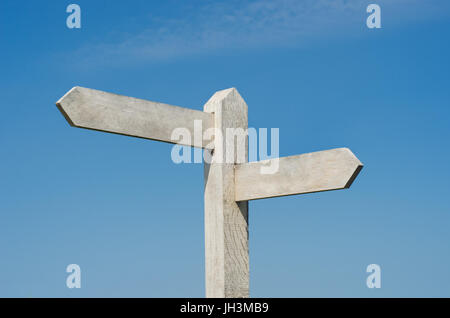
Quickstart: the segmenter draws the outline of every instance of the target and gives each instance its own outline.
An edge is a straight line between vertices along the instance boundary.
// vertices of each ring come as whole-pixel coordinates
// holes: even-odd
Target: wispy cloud
[[[339,34],[356,33],[363,29],[367,15],[365,9],[369,3],[377,3],[397,14],[399,20],[406,20],[411,14],[411,10],[426,14],[439,10],[440,0],[380,0],[376,1],[354,0],[228,0],[224,1],[209,1],[194,10],[188,10],[182,19],[173,19],[169,17],[154,18],[146,25],[141,32],[113,43],[100,43],[81,48],[76,54],[84,57],[84,62],[93,61],[98,62],[100,55],[103,62],[144,61],[151,61],[203,54],[207,52],[223,50],[249,49],[276,46],[297,46],[306,43],[308,39]]]

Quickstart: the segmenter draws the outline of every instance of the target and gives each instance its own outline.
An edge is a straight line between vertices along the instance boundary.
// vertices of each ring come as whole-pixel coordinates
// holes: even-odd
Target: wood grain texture
[[[75,87],[57,102],[57,106],[71,126],[172,143],[205,148],[205,154],[213,158],[211,163],[206,162],[204,166],[205,189],[204,193],[205,225],[205,263],[206,297],[234,298],[249,297],[248,201],[258,199],[348,188],[364,166],[348,148],[342,148],[256,162],[248,163],[248,137],[238,138],[230,145],[228,138],[218,138],[227,136],[227,129],[234,128],[247,130],[248,122],[247,105],[235,88],[216,92],[204,106],[204,112],[104,92],[80,87]],[[193,122],[197,120],[202,122],[201,135],[206,129],[215,128],[218,134],[210,139],[194,138],[185,143],[172,140],[173,129],[184,128],[194,137],[196,128]],[[261,173],[263,167],[278,165],[278,169],[270,174]],[[244,158],[238,155],[238,149],[244,149]]]
[[[234,184],[234,162],[223,163],[234,146],[233,154],[237,154],[236,147],[244,147],[246,159],[248,152],[248,138],[243,139],[244,145],[226,145],[226,138],[215,138],[215,147],[210,164],[205,163],[205,245],[206,297],[233,298],[249,297],[249,258],[248,235],[248,202],[236,202]],[[215,127],[225,136],[226,128],[240,128],[247,129],[248,122],[247,115],[247,105],[235,88],[216,92],[204,106],[204,110],[215,114]],[[234,155],[235,161],[239,159]]]
[[[143,100],[80,87],[74,87],[56,103],[58,107],[70,125],[77,127],[160,141],[204,148],[211,148],[211,140],[203,140],[203,138],[194,139],[194,120],[200,120],[202,124],[201,134],[207,129],[213,127],[213,115],[204,112],[161,103]],[[191,140],[178,142],[171,139],[172,133],[175,128],[186,128],[192,136]]]
[[[239,164],[235,166],[235,197],[236,201],[243,201],[307,193],[342,189],[349,188],[352,183],[362,168],[362,164],[348,148],[340,148],[336,149],[316,152],[288,157],[279,158],[279,168],[277,172],[272,174],[261,174],[261,167],[271,164],[274,159],[257,162]]]

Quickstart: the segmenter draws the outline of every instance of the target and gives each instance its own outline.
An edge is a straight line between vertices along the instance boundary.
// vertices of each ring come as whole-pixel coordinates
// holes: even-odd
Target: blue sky
[[[203,297],[204,291],[203,171],[201,164],[175,165],[170,158],[171,145],[69,127],[54,103],[70,88],[77,85],[201,110],[214,91],[235,86],[249,105],[249,126],[280,129],[280,156],[284,156],[349,146],[365,166],[350,190],[303,195],[250,202],[250,246],[251,296],[258,297],[450,297],[450,202],[449,195],[450,77],[450,3],[438,0],[352,1],[159,1],[76,1],[82,8],[82,29],[73,31],[65,26],[67,1],[1,1],[0,6],[0,91],[2,115],[0,119],[0,297]],[[382,12],[382,30],[366,28],[366,5],[372,2],[380,4]],[[376,262],[382,269],[382,289],[367,289],[365,267]],[[67,264],[78,263],[82,271],[82,289],[66,288]]]

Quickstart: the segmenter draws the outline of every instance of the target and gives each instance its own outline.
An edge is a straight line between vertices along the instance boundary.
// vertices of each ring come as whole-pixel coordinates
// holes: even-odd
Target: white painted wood
[[[203,138],[194,139],[194,120],[200,120],[202,124],[201,135],[207,129],[213,127],[214,121],[213,115],[205,112],[139,99],[109,93],[81,87],[74,87],[56,103],[58,107],[70,125],[77,127],[160,141],[204,148],[211,148],[212,140],[202,140]],[[171,139],[172,133],[175,128],[186,128],[191,135],[192,139],[180,142]]]
[[[248,142],[247,137],[243,139],[244,145],[226,145],[226,138],[216,138],[211,164],[205,163],[205,244],[206,296],[220,298],[249,297],[249,260],[248,237],[248,202],[235,202],[234,175],[234,163],[239,161],[236,155],[238,146],[245,148],[245,158],[243,162],[247,161],[248,153]],[[204,110],[215,114],[215,127],[224,137],[228,128],[240,128],[247,129],[248,122],[247,113],[247,105],[235,88],[216,92],[205,105]],[[224,161],[228,158],[234,158],[234,162]],[[233,150],[234,156],[226,156]]]
[[[337,149],[316,152],[294,156],[255,162],[239,164],[235,166],[235,197],[236,201],[243,201],[290,195],[349,188],[351,184],[361,170],[363,165],[348,148],[339,148]],[[270,165],[275,160],[279,160],[279,168],[277,172],[273,174],[261,174],[261,167]]]

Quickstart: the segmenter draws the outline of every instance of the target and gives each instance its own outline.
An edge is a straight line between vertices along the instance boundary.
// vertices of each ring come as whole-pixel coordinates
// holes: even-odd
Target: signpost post
[[[342,148],[256,162],[247,163],[248,153],[248,137],[228,139],[229,131],[247,131],[248,125],[247,105],[236,89],[232,88],[216,92],[204,106],[204,112],[200,111],[118,95],[80,87],[74,87],[57,102],[57,106],[71,126],[184,145],[205,149],[207,160],[204,167],[205,189],[204,196],[205,220],[206,297],[230,298],[249,297],[248,201],[257,199],[349,188],[363,166],[349,149]],[[177,140],[172,139],[173,131],[178,128],[187,129],[191,136],[196,136],[200,133],[202,138],[197,137]],[[270,174],[261,174],[261,167],[271,163],[270,160],[278,160],[278,169]],[[206,139],[204,132],[214,128],[215,134]],[[202,123],[199,128],[195,123]]]

